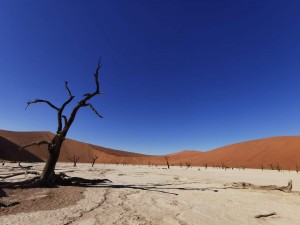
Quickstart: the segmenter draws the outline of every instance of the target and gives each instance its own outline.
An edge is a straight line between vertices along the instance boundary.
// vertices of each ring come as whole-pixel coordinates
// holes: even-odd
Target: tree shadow
[[[5,191],[1,188],[0,189],[0,198],[5,197],[7,197],[7,195]]]
[[[110,189],[108,188],[115,189],[130,189],[146,191],[151,191],[156,192],[173,195],[179,195],[179,193],[171,192],[172,190],[175,191],[208,191],[217,192],[220,190],[228,189],[226,187],[222,188],[223,187],[210,187],[200,188],[180,187],[165,187],[163,186],[177,185],[175,184],[147,184],[143,185],[123,184],[113,184],[106,182],[104,182],[100,184],[80,183],[76,183],[63,185],[64,186],[76,186],[92,188],[103,188]]]

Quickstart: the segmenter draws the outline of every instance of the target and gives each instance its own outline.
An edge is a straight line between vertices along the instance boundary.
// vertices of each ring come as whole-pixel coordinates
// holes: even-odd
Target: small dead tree
[[[183,165],[181,161],[180,162],[179,164],[180,166],[181,169]]]
[[[279,164],[277,164],[276,168],[279,173],[281,170],[281,168]]]
[[[297,174],[299,172],[299,168],[297,163],[296,165],[296,170]]]
[[[169,158],[170,157],[166,156],[164,158],[167,164],[168,170],[170,167],[169,162]]]
[[[264,169],[264,165],[262,163],[261,168],[262,172]]]
[[[68,160],[73,162],[73,166],[76,167],[77,165],[78,160],[79,162],[80,157],[75,155],[74,153],[73,157],[67,157]]]
[[[206,162],[204,165],[206,170],[208,166],[208,165]]]
[[[273,164],[269,164],[269,165],[272,171],[274,169]]]
[[[91,158],[91,163],[92,167],[93,167],[95,163],[98,158],[98,156],[94,154]]]
[[[34,143],[28,144],[21,148],[26,148],[35,145],[47,145],[49,156],[47,160],[43,170],[40,176],[32,179],[24,181],[23,183],[19,183],[19,186],[33,187],[42,186],[51,186],[59,181],[60,181],[64,178],[61,176],[55,175],[55,167],[59,157],[62,145],[66,137],[69,130],[75,119],[78,112],[81,108],[89,107],[98,117],[103,118],[93,106],[89,101],[98,95],[103,93],[100,91],[99,78],[99,71],[101,67],[100,60],[94,73],[95,89],[93,92],[84,94],[83,96],[72,110],[70,116],[68,117],[63,113],[66,107],[75,97],[72,93],[68,85],[68,82],[65,82],[65,88],[69,96],[69,98],[59,107],[55,105],[51,102],[47,100],[42,99],[38,99],[32,100],[27,102],[27,106],[25,110],[32,104],[41,103],[45,104],[57,112],[57,130],[55,135],[51,141],[42,140]]]
[[[187,168],[187,169],[191,167],[191,162],[187,162],[185,163]]]

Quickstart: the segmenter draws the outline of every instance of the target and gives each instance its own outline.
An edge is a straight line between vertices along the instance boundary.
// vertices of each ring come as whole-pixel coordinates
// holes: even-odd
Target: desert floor
[[[172,167],[168,169],[164,166],[137,166],[109,165],[97,164],[92,168],[90,164],[78,164],[76,168],[69,163],[58,163],[56,172],[65,172],[69,175],[90,178],[107,178],[113,182],[91,187],[70,187],[23,189],[10,190],[6,189],[0,190],[0,202],[5,204],[17,202],[18,204],[0,209],[0,224],[45,224],[49,225],[68,224],[84,224],[88,225],[97,224],[182,224],[236,225],[255,224],[293,225],[300,224],[300,175],[293,171],[280,171],[245,169],[227,169],[227,170],[197,167],[188,168]],[[232,187],[232,182],[246,182],[258,185],[272,185],[285,186],[291,178],[293,182],[293,192],[289,193],[273,190],[236,189]],[[1,176],[21,171],[17,164],[7,163],[0,167]],[[43,163],[34,163],[32,170],[41,170]],[[277,214],[269,217],[255,218],[255,215],[273,213]],[[13,180],[24,179],[25,174],[18,177],[8,178]],[[21,164],[25,166],[31,164]]]

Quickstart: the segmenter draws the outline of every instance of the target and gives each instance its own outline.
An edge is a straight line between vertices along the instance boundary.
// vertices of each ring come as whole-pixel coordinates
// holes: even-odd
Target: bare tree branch
[[[62,129],[62,118],[63,118],[65,122],[65,126],[67,122],[66,121],[66,117],[62,115],[63,111],[66,106],[67,105],[73,100],[74,96],[70,96],[70,97],[61,107],[58,111],[58,124],[57,133],[60,133]]]
[[[67,133],[69,129],[75,118],[78,111],[81,107],[89,106],[89,103],[86,102],[98,94],[101,94],[99,84],[99,71],[101,67],[100,60],[99,61],[96,70],[94,74],[96,89],[94,92],[85,94],[83,99],[78,102],[77,106],[75,106],[71,113],[70,117],[65,126],[63,131],[61,132],[66,133]],[[93,111],[101,118],[104,118],[94,109]]]
[[[86,104],[87,107],[88,105],[91,109],[98,117],[103,118],[105,118],[103,116],[98,113],[96,109],[95,109],[91,103],[87,103],[89,104]]]
[[[51,107],[56,110],[59,110],[59,108],[57,107],[49,101],[48,100],[36,99],[37,100],[32,100],[27,102],[27,107],[24,109],[26,110],[30,104],[39,103],[45,103],[49,105]]]
[[[29,144],[25,145],[25,146],[20,147],[20,149],[24,149],[31,146],[37,145],[38,146],[46,144],[48,145],[52,142],[50,142],[43,140],[41,141],[36,142]]]
[[[100,88],[98,79],[99,75],[99,71],[101,67],[101,57],[98,62],[98,65],[95,72],[94,77],[95,77],[96,89],[95,93],[100,94]]]
[[[57,134],[59,134],[61,132],[62,128],[62,117],[64,120],[66,126],[67,121],[66,123],[66,117],[62,115],[63,112],[65,107],[72,101],[75,96],[73,96],[68,86],[68,83],[69,82],[65,81],[65,86],[67,90],[69,95],[69,99],[62,104],[61,108],[58,109],[58,123]]]
[[[65,82],[65,86],[67,90],[70,97],[72,97],[73,96],[68,86],[68,82],[66,80]]]
[[[67,123],[67,117],[64,115],[62,115],[62,117],[64,120],[64,125],[68,124]]]

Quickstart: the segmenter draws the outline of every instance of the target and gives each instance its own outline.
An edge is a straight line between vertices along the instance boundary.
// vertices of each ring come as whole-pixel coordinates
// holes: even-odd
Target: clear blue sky
[[[63,1],[1,0],[0,5],[0,94],[1,98],[0,129],[20,131],[30,131],[43,130],[56,131],[56,112],[42,104],[31,105],[25,112],[26,101],[37,98],[47,99],[59,105],[68,97],[64,84],[65,80],[69,81],[69,85],[74,94],[79,97],[86,92],[94,89],[93,74],[99,56],[102,56],[103,67],[100,79],[103,95],[97,97],[91,102],[106,119],[100,119],[90,110],[86,108],[79,112],[68,137],[86,142],[112,148],[150,154],[163,154],[187,149],[210,150],[220,146],[242,141],[273,136],[292,135],[300,135],[300,1],[256,0],[216,1],[212,0],[200,1],[163,1],[79,1],[75,0]]]

